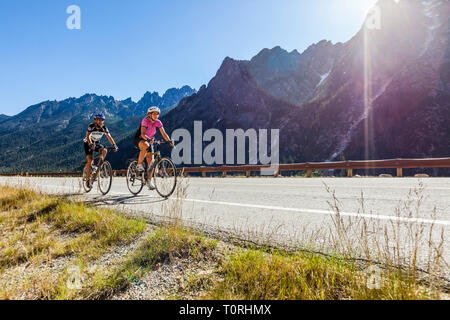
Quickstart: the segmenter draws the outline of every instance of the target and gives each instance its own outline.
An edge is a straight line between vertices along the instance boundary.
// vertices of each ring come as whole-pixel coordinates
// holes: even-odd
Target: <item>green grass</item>
[[[230,256],[222,265],[220,273],[223,280],[210,287],[204,298],[208,299],[231,300],[336,300],[346,299],[369,300],[392,299],[396,300],[436,298],[438,296],[429,294],[427,290],[416,283],[408,279],[397,271],[388,272],[383,275],[380,289],[371,289],[367,286],[368,276],[357,266],[345,260],[304,253],[290,254],[279,252],[268,253],[261,250],[245,250]]]

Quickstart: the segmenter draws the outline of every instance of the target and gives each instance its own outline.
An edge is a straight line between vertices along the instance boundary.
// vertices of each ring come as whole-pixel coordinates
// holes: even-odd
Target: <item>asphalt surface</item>
[[[379,237],[379,241],[388,249],[400,245],[403,258],[410,259],[411,243],[419,243],[419,260],[425,265],[429,250],[428,241],[430,229],[434,232],[431,237],[437,242],[441,241],[440,232],[444,232],[442,252],[447,264],[450,263],[450,242],[446,237],[450,230],[450,178],[290,178],[185,178],[178,184],[182,187],[168,200],[161,199],[156,192],[144,188],[139,196],[132,196],[127,188],[125,178],[115,178],[110,193],[106,196],[102,196],[95,187],[89,194],[82,194],[79,178],[22,178],[0,177],[0,184],[23,185],[49,193],[68,194],[77,194],[83,200],[101,206],[111,206],[138,216],[159,221],[181,214],[184,223],[201,229],[206,232],[232,234],[242,239],[268,244],[309,246],[314,250],[325,251],[332,247],[333,237],[338,233],[335,227],[336,211],[329,203],[333,203],[333,193],[338,200],[339,212],[344,225],[343,230],[352,244],[357,245],[361,240],[362,218],[370,230],[369,235]],[[423,185],[423,192],[418,191]],[[445,272],[449,274],[447,265]]]

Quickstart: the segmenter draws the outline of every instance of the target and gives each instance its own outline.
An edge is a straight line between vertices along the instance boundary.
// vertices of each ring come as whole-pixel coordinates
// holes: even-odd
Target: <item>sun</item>
[[[341,8],[342,12],[342,13],[346,15],[348,19],[358,19],[365,18],[370,11],[375,5],[377,1],[378,0],[339,0],[339,4]]]

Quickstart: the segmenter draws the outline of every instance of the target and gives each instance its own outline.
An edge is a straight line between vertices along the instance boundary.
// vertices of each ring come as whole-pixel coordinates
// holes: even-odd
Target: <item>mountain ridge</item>
[[[450,23],[446,17],[450,16],[450,2],[434,0],[420,2],[409,0],[383,0],[377,2],[382,14],[381,29],[370,29],[365,25],[347,42],[339,43],[323,40],[311,45],[300,54],[296,49],[289,52],[278,46],[262,49],[250,60],[236,60],[226,56],[212,79],[195,92],[183,91],[174,99],[165,99],[154,92],[147,92],[137,103],[129,99],[117,101],[112,97],[86,95],[67,102],[76,112],[68,123],[58,123],[64,128],[69,128],[73,137],[86,134],[81,124],[89,118],[87,106],[104,106],[104,113],[111,112],[111,129],[120,132],[120,155],[110,155],[113,166],[118,169],[126,168],[126,161],[135,151],[131,142],[132,132],[138,125],[139,115],[145,114],[147,106],[157,102],[164,106],[161,119],[169,133],[178,128],[184,128],[193,133],[193,121],[202,121],[204,130],[214,127],[224,133],[226,129],[280,129],[280,160],[284,163],[351,159],[355,160],[405,157],[450,157]],[[23,161],[17,154],[21,149],[14,149],[6,163],[12,165],[16,160],[23,167],[36,160],[32,151],[44,148],[46,143],[58,143],[53,137],[36,146],[27,131],[6,127],[13,122],[10,118],[0,124],[0,138],[5,138],[1,129],[8,134],[8,144],[23,145],[25,141],[33,142],[28,151],[31,160]],[[57,108],[49,101],[45,107],[39,104],[32,106],[37,115],[34,119],[41,124],[39,135],[56,124],[45,120],[48,114],[55,113]],[[0,164],[5,157],[0,140]],[[51,154],[56,157],[60,146],[55,146]],[[66,161],[57,165],[66,168],[72,162]],[[450,174],[450,170],[444,169],[440,173]]]
[[[85,94],[77,98],[72,97],[59,101],[46,101],[33,105],[16,115],[0,121],[0,172],[4,172],[26,170],[31,172],[40,171],[79,170],[84,160],[82,141],[86,133],[86,129],[95,114],[101,112],[107,117],[106,123],[117,143],[126,137],[138,127],[141,117],[145,116],[148,107],[147,103],[157,104],[162,109],[162,113],[171,108],[170,104],[196,91],[188,86],[177,89],[168,89],[162,97],[156,92],[146,94],[136,103],[129,99],[119,101],[110,96],[99,96],[95,94]]]
[[[280,142],[281,161],[285,163],[347,159],[355,160],[406,157],[441,157],[450,156],[450,115],[447,98],[450,86],[448,71],[449,61],[449,22],[444,17],[448,17],[450,12],[449,2],[435,1],[424,2],[383,0],[377,3],[382,13],[381,30],[370,30],[364,25],[348,42],[333,44],[324,40],[312,45],[302,53],[285,51],[278,46],[271,49],[263,49],[250,60],[236,60],[226,57],[214,78],[196,94],[182,101],[162,119],[174,129],[197,120],[203,120],[203,127],[220,129],[279,128],[281,133]],[[386,148],[391,141],[398,141],[398,145]],[[431,83],[435,87],[434,92],[429,87]],[[430,114],[424,114],[422,110],[429,110]],[[405,127],[403,121],[410,122]],[[290,94],[290,87],[295,95]]]

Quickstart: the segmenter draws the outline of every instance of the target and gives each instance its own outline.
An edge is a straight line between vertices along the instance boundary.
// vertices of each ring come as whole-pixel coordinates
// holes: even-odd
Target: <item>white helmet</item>
[[[156,107],[157,106],[153,106],[149,108],[147,112],[147,113],[151,113],[156,112],[161,113],[160,108]]]

